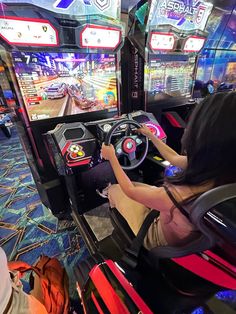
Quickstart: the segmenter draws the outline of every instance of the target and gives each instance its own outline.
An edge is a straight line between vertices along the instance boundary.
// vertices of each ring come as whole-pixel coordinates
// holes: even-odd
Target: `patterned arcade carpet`
[[[56,257],[63,262],[70,279],[70,294],[72,298],[77,299],[75,292],[75,285],[72,270],[75,265],[88,254],[86,250],[83,242],[72,221],[59,221],[41,202],[29,167],[15,127],[12,127],[12,138],[6,138],[0,131],[0,245],[5,251],[9,260],[22,260],[27,262],[33,264],[42,253],[51,257]],[[27,286],[27,281],[24,285]]]

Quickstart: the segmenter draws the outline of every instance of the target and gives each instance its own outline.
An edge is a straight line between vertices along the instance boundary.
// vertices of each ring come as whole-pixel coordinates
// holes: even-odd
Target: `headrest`
[[[189,214],[190,219],[194,225],[198,227],[200,231],[205,231],[203,218],[208,211],[212,209],[217,205],[234,198],[236,197],[236,183],[232,183],[234,184],[229,184],[220,186],[212,189],[206,192],[201,195],[187,208],[185,208]]]

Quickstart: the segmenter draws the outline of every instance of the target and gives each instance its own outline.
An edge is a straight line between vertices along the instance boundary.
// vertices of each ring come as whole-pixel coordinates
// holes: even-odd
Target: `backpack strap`
[[[36,274],[40,276],[40,272],[39,271],[36,267],[32,266],[25,262],[21,261],[11,261],[9,262],[8,263],[8,267],[10,271],[17,271],[21,274],[22,274],[28,271],[33,270]]]
[[[8,262],[8,267],[10,271],[19,271],[21,273],[25,272],[29,270],[31,270],[32,266],[25,262],[21,261],[12,261]]]

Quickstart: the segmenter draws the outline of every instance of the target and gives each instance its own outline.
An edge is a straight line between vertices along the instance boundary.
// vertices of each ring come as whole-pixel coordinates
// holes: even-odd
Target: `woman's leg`
[[[110,202],[110,206],[116,208],[125,219],[136,236],[143,223],[145,218],[151,209],[150,209],[143,205],[131,199],[127,196],[125,194],[117,183],[113,185],[108,188],[108,197]],[[161,246],[168,245],[164,237],[161,227],[159,219],[155,219],[151,225],[144,240],[144,248],[151,249],[157,246]],[[144,185],[138,182],[134,182],[135,185]]]
[[[143,205],[131,199],[123,192],[119,184],[115,184],[111,186],[110,185],[108,192],[108,197],[110,202],[110,206],[116,208],[125,219],[128,223],[128,224],[136,236],[147,214],[149,213],[150,209]]]

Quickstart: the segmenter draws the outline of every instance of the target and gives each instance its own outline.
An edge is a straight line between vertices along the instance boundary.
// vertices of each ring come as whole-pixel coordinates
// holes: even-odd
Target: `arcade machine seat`
[[[113,239],[115,239],[114,233],[118,234],[117,243],[123,247],[123,259],[117,260],[112,250],[108,257],[103,254],[95,260],[91,258],[75,269],[75,275],[78,285],[78,291],[86,308],[93,303],[99,305],[104,304],[109,305],[108,297],[104,291],[110,288],[128,308],[128,313],[135,313],[132,311],[134,304],[130,304],[130,300],[137,305],[141,297],[154,313],[192,313],[193,308],[212,300],[212,296],[223,289],[236,289],[235,265],[236,261],[236,239],[235,235],[236,223],[236,218],[234,211],[236,204],[236,184],[227,184],[213,189],[203,194],[191,204],[191,208],[186,209],[192,222],[197,226],[201,233],[197,240],[188,245],[180,247],[160,247],[147,251],[141,246],[149,225],[157,215],[157,211],[151,211],[136,238],[126,222],[115,208],[111,209],[111,219],[114,226]],[[100,295],[99,302],[90,296],[91,291]],[[138,296],[129,291],[130,286],[129,282],[133,283],[131,289],[135,288],[138,293]],[[106,288],[98,283],[102,280],[107,283]],[[151,313],[148,308],[142,313]],[[120,313],[118,308],[113,313]],[[94,314],[100,312],[94,310]]]
[[[203,286],[200,290],[194,283],[190,275],[190,286],[185,279],[184,283],[180,279],[181,272],[178,266],[174,272],[172,266],[168,265],[167,259],[171,259],[191,272],[215,284],[212,288],[217,290],[217,286],[225,287],[233,282],[234,290],[236,286],[234,265],[236,264],[236,216],[234,212],[236,204],[236,183],[218,187],[206,192],[199,197],[187,208],[185,208],[187,214],[192,222],[200,231],[199,236],[196,240],[186,245],[177,247],[167,246],[154,248],[148,251],[142,247],[143,240],[151,223],[157,215],[154,210],[150,212],[136,237],[134,235],[126,222],[116,209],[111,209],[111,219],[115,229],[118,234],[117,238],[122,239],[122,243],[124,251],[123,261],[131,267],[137,267],[140,263],[144,263],[152,268],[158,268],[162,264],[161,271],[165,273],[165,278],[171,281],[173,286],[178,286],[178,290],[187,293],[201,293],[206,291]],[[207,275],[201,267],[206,267],[209,271]],[[217,278],[213,273],[221,275]],[[199,285],[199,279],[195,282]],[[232,285],[227,287],[233,289]],[[209,287],[207,284],[207,289],[209,292]],[[164,263],[160,262],[164,259]],[[165,269],[169,270],[166,273]],[[172,274],[170,279],[170,272]],[[196,267],[197,263],[199,267]]]

